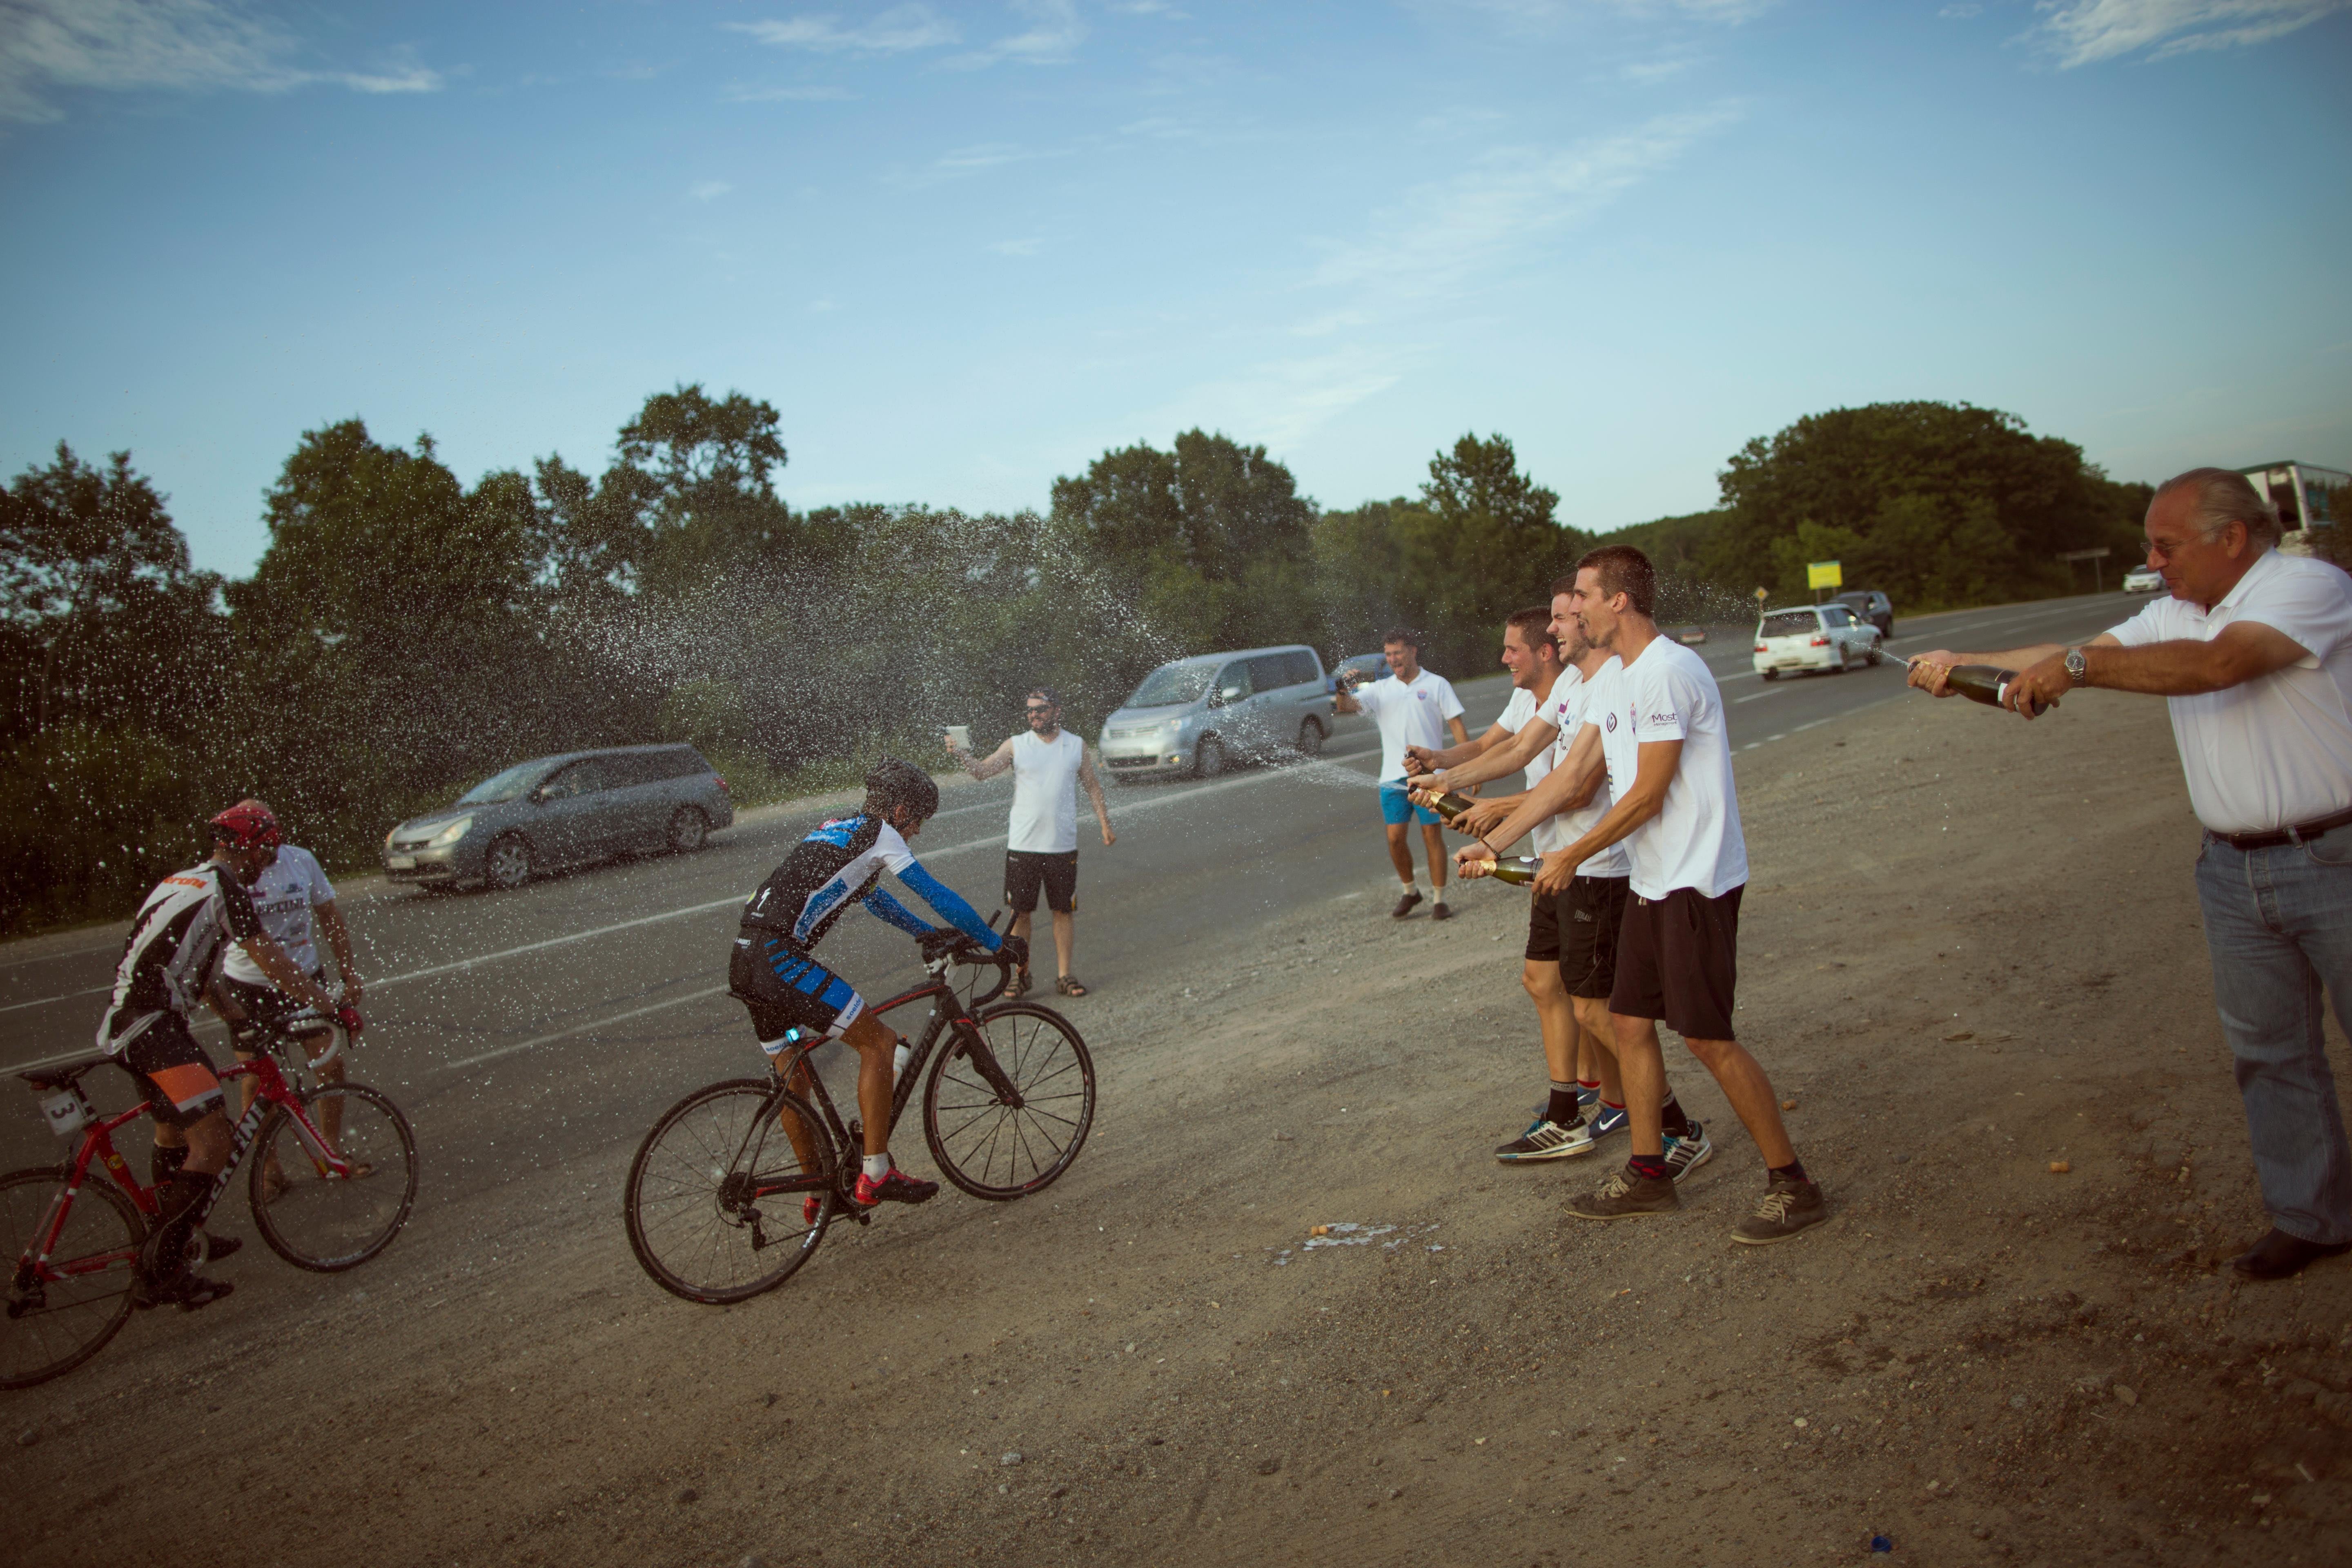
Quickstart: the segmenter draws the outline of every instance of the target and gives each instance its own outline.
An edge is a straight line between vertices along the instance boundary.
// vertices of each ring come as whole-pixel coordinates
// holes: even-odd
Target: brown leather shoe
[[[2292,1278],[2315,1261],[2352,1251],[2352,1243],[2321,1244],[2296,1237],[2274,1227],[2247,1251],[2231,1261],[2232,1269],[2245,1279],[2266,1281]]]

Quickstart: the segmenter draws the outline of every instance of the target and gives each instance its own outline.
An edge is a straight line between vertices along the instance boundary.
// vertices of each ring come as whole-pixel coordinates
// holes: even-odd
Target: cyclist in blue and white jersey
[[[959,934],[987,953],[1009,948],[1015,964],[1026,963],[1025,942],[992,931],[968,902],[925,870],[906,843],[938,808],[938,785],[922,769],[888,758],[866,776],[863,812],[824,824],[805,837],[746,902],[730,965],[730,991],[746,1005],[762,1050],[773,1058],[796,1037],[843,1040],[859,1053],[858,1100],[866,1149],[853,1200],[863,1208],[886,1201],[920,1203],[936,1194],[938,1184],[910,1177],[894,1168],[888,1146],[897,1033],[866,1014],[865,1001],[849,983],[816,963],[810,954],[853,902],[926,943],[927,952]],[[877,885],[887,869],[950,923],[934,928]],[[785,1130],[800,1145],[802,1130],[788,1121]]]

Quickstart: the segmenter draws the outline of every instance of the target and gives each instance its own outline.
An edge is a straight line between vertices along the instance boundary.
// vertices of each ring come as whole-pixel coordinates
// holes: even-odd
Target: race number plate
[[[413,869],[416,864],[416,858],[412,855],[387,856],[386,863],[388,869]]]
[[[89,1120],[80,1097],[72,1091],[64,1091],[47,1098],[41,1102],[45,1117],[51,1130],[62,1137],[70,1137],[83,1129]]]

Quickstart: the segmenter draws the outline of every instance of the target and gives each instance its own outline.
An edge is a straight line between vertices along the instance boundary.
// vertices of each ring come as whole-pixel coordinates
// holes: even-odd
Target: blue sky
[[[302,430],[355,414],[390,442],[429,432],[464,479],[552,452],[594,470],[645,395],[689,380],[771,400],[792,455],[780,487],[796,507],[856,499],[1013,510],[1108,447],[1201,426],[1268,446],[1327,507],[1414,490],[1432,451],[1467,429],[1506,433],[1572,522],[1597,529],[1711,505],[1725,457],[1808,411],[1896,397],[1964,400],[2014,411],[2126,479],[2284,456],[2352,468],[2352,13],[2342,0],[2084,0],[1832,5],[1788,0],[1358,0],[1352,4],[909,4],[243,5],[231,0],[0,0],[1,470],[12,475],[64,437],[88,458],[124,447],[168,495],[201,565],[242,574],[266,546],[259,497]]]

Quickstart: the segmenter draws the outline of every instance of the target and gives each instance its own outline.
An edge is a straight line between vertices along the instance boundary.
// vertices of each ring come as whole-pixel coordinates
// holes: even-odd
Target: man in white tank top
[[[970,775],[982,781],[1012,769],[1014,778],[1005,865],[1005,903],[1013,912],[1010,931],[1027,941],[1041,886],[1050,911],[1057,962],[1056,991],[1064,996],[1084,996],[1088,990],[1072,973],[1077,848],[1076,792],[1082,786],[1091,802],[1106,848],[1117,841],[1108,821],[1105,795],[1085,742],[1059,726],[1060,703],[1051,689],[1032,689],[1024,703],[1028,731],[1009,738],[985,760],[975,762],[950,739],[948,747]],[[1006,994],[1016,998],[1033,984],[1026,967],[1016,970]]]

